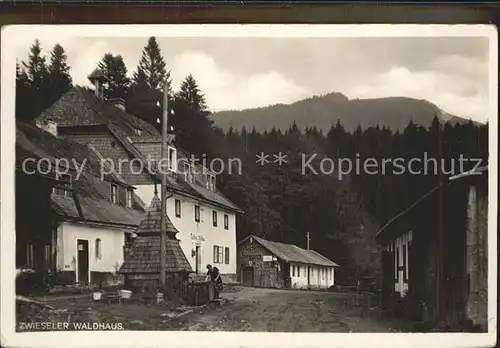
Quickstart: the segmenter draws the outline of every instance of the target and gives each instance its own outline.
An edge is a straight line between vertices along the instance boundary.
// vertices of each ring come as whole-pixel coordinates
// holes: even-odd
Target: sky
[[[484,37],[342,38],[303,38],[181,37],[157,37],[162,53],[173,78],[173,89],[177,90],[182,80],[191,72],[204,93],[209,107],[213,111],[259,107],[280,103],[291,103],[307,97],[329,93],[334,91],[342,93],[351,99],[401,96],[428,100],[448,113],[482,122],[486,121],[488,106],[488,39]],[[75,37],[37,36],[34,31],[32,35],[25,35],[15,43],[16,57],[21,60],[27,60],[29,48],[36,37],[40,40],[43,52],[48,55],[55,43],[60,43],[67,52],[72,77],[75,84],[88,85],[87,75],[92,71],[105,53],[121,54],[131,76],[136,68],[144,46],[147,42],[147,37],[120,38],[112,37]]]

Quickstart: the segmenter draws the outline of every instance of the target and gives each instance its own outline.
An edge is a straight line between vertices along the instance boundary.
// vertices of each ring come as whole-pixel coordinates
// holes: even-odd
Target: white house
[[[206,273],[206,265],[211,264],[217,267],[223,276],[225,281],[235,280],[236,276],[236,214],[240,210],[216,189],[216,175],[200,165],[194,165],[187,160],[188,156],[175,148],[173,142],[169,146],[169,161],[172,171],[168,176],[169,186],[167,205],[167,214],[175,227],[179,232],[176,237],[180,240],[181,247],[193,269],[197,273]],[[150,141],[147,147],[140,141],[147,141],[133,138],[132,142],[142,152],[143,156],[150,158],[161,151],[161,143]],[[136,185],[137,193],[143,201],[148,201],[154,194],[156,188],[154,183],[144,185]]]
[[[123,261],[125,242],[140,222],[144,214],[143,202],[134,193],[134,188],[127,184],[114,172],[102,178],[98,174],[99,158],[91,148],[56,136],[46,131],[25,123],[17,123],[17,134],[18,146],[22,146],[41,159],[70,159],[70,170],[65,173],[58,173],[64,180],[65,184],[53,187],[50,196],[53,223],[50,244],[45,245],[44,255],[45,261],[53,269],[59,270],[69,282],[103,284],[117,282],[116,271]],[[31,245],[27,245],[27,268],[33,268],[34,258],[30,256],[39,251]],[[44,124],[38,123],[39,128],[44,128]],[[79,173],[77,168],[84,168]],[[29,162],[34,158],[27,158]]]
[[[113,168],[125,183],[135,188],[135,192],[142,202],[150,203],[156,190],[160,188],[161,175],[158,173],[156,165],[161,153],[161,135],[156,128],[139,118],[127,113],[124,109],[122,101],[105,101],[94,72],[90,78],[96,85],[95,94],[83,88],[76,87],[67,92],[52,106],[45,111],[37,118],[38,123],[50,121],[59,136],[87,145],[91,145],[107,165],[107,169]],[[173,135],[169,135],[168,166],[169,166],[167,212],[168,216],[178,231],[177,237],[185,255],[196,272],[206,273],[205,265],[210,264],[217,266],[226,281],[236,278],[236,215],[241,210],[219,192],[216,186],[216,176],[200,165],[193,165],[186,160],[189,156],[175,146]]]
[[[325,289],[334,285],[335,273],[335,269],[338,265],[320,254],[313,250],[306,250],[294,245],[281,243],[267,240],[253,235],[251,235],[240,242],[238,246],[238,261],[239,269],[238,271],[240,282],[245,285],[262,287],[283,288],[298,288]]]

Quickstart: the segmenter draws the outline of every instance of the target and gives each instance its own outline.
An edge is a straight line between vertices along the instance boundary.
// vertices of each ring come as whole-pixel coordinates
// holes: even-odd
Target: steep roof
[[[458,182],[461,182],[473,180],[483,180],[487,183],[488,178],[486,174],[488,173],[488,166],[480,166],[480,167],[448,177],[442,182],[423,195],[409,206],[393,217],[376,232],[376,240],[381,241],[394,224],[406,217],[413,212],[419,207],[429,202],[437,193],[441,189],[448,189]],[[400,234],[404,232],[404,230],[400,230]]]
[[[80,126],[103,125],[113,124],[118,127],[128,135],[133,136],[137,135],[136,130],[140,130],[145,135],[159,136],[160,134],[156,128],[145,121],[137,117],[132,115],[121,109],[116,107],[110,103],[95,96],[90,90],[78,86],[72,88],[57,101],[37,117],[36,120],[41,121],[46,121],[50,120],[55,122],[60,126]]]
[[[49,120],[55,122],[61,127],[100,126],[106,126],[111,133],[134,158],[140,159],[143,163],[147,163],[148,159],[158,159],[161,152],[161,133],[149,123],[118,108],[106,101],[98,98],[87,89],[80,87],[74,87],[36,118],[37,121],[45,122]],[[178,193],[188,195],[236,212],[243,212],[239,208],[219,191],[213,192],[199,185],[189,183],[185,181],[183,175],[173,174],[168,177],[168,187]],[[152,162],[152,175],[155,180],[160,181],[162,175],[158,175],[156,166]],[[174,135],[169,135],[167,142],[171,143],[174,139]],[[137,134],[136,130],[141,130],[141,135]],[[178,149],[178,153],[183,154],[182,150]]]
[[[338,267],[337,264],[313,250],[306,250],[294,245],[271,241],[252,235],[251,235],[240,242],[240,244],[253,237],[253,239],[277,257],[288,262],[296,262],[323,266]]]
[[[22,122],[16,122],[16,163],[22,163],[25,159],[30,158],[37,160],[42,158],[51,160],[52,169],[57,164],[56,160],[68,159],[69,173],[72,177],[72,195],[51,194],[52,209],[63,219],[96,222],[117,225],[123,225],[134,227],[138,225],[142,217],[142,202],[137,195],[132,194],[133,204],[137,209],[130,208],[123,205],[114,204],[110,202],[110,191],[112,182],[127,189],[132,189],[129,185],[116,179],[113,175],[105,175],[101,181],[99,160],[95,153],[86,147],[68,140],[58,138],[43,130]],[[82,171],[78,177],[78,170]]]
[[[132,245],[129,253],[125,259],[118,273],[127,274],[160,273],[160,255],[161,249],[160,238],[161,202],[157,195],[155,194],[139,226],[135,232],[137,236]],[[166,214],[164,214],[167,231],[166,246],[166,272],[173,273],[182,271],[189,272],[194,272],[187,259],[180,246],[179,241],[174,235],[178,232]]]
[[[156,193],[146,211],[144,216],[135,233],[138,235],[159,234],[158,233],[160,229],[161,213],[161,201]],[[174,236],[179,232],[175,227],[168,216],[165,214],[164,224],[166,224],[166,228],[167,234]]]
[[[72,197],[52,194],[52,204],[55,212],[64,219],[71,220],[79,220],[93,222],[106,223],[116,225],[126,225],[135,228],[143,216],[142,212],[126,207],[121,206],[102,200],[97,200],[85,197],[78,197],[76,202]],[[81,215],[78,210],[78,204],[81,209]]]
[[[170,172],[167,177],[167,186],[171,189],[190,196],[207,201],[211,203],[233,211],[242,212],[240,208],[233,203],[218,190],[213,191],[209,190],[200,182],[193,182],[193,183],[186,181],[182,173],[176,173]],[[155,172],[156,168],[156,161],[159,161],[161,157],[161,142],[156,142],[149,138],[147,143],[128,145],[134,147],[135,157],[143,159],[145,162],[149,159],[153,162],[151,167]],[[189,160],[189,156],[183,150],[177,149],[178,163],[180,159]],[[162,176],[155,173],[151,173],[160,181]]]
[[[100,159],[87,147],[72,141],[65,139],[58,138],[53,135],[30,124],[19,121],[16,124],[16,144],[40,158],[44,158],[51,159],[55,167],[58,159],[60,165],[68,166],[71,170],[77,170],[83,166],[84,170],[97,176],[101,175]],[[105,180],[114,180],[113,176],[106,174],[104,177]],[[126,185],[125,181],[120,183]]]

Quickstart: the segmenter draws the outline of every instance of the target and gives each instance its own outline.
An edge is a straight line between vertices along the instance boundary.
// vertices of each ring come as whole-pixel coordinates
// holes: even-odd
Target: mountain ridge
[[[257,131],[262,132],[273,128],[286,129],[294,122],[301,128],[316,126],[324,131],[328,131],[333,124],[339,120],[346,130],[351,131],[355,130],[358,124],[364,129],[377,125],[395,130],[402,131],[411,120],[416,124],[426,127],[431,124],[434,116],[438,116],[443,122],[460,123],[466,123],[470,120],[446,112],[427,100],[407,97],[387,97],[360,99],[359,98],[351,99],[341,93],[332,92],[324,95],[308,97],[289,104],[279,103],[267,106],[237,110],[225,110],[212,113],[211,118],[218,126],[225,130],[231,126],[236,129],[240,129],[244,126],[248,129],[255,127]]]

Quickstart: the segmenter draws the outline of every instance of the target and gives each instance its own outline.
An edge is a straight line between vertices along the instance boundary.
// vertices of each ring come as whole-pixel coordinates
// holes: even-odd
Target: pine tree
[[[19,64],[19,62],[16,62],[16,106],[15,113],[16,119],[24,121],[30,121],[33,113],[32,109],[33,105],[30,103],[26,103],[26,100],[32,100],[32,96],[31,89],[30,80],[26,72],[26,69]]]
[[[22,64],[25,69],[28,83],[26,95],[30,101],[30,105],[23,107],[21,118],[29,121],[40,114],[44,109],[50,105],[50,89],[48,85],[48,68],[46,64],[46,57],[42,55],[42,51],[39,40],[37,38],[30,49],[27,63],[23,61]],[[22,101],[26,103],[27,98]]]
[[[35,89],[40,90],[47,75],[48,71],[46,64],[46,58],[42,55],[40,43],[37,38],[32,46],[31,45],[28,61],[28,63],[23,62],[23,66],[27,69],[27,75],[29,79],[30,83]]]
[[[207,112],[207,107],[205,97],[201,91],[199,87],[192,74],[189,74],[181,84],[180,89],[181,90],[177,93],[177,97],[187,102],[188,106],[199,112]]]
[[[175,112],[172,118],[173,125],[176,130],[177,138],[180,145],[195,154],[199,154],[206,153],[209,149],[211,145],[209,140],[213,131],[213,122],[209,117],[209,113],[204,96],[192,75],[188,75],[181,85],[180,91],[175,96],[174,108]]]
[[[50,62],[48,66],[48,70],[47,79],[45,85],[47,88],[46,95],[46,107],[50,106],[72,87],[72,79],[69,73],[70,69],[67,63],[67,56],[64,49],[60,44],[56,44],[53,49],[50,55]]]
[[[140,60],[136,71],[133,75],[133,83],[138,85],[145,84],[150,88],[154,90],[162,90],[165,81],[167,81],[168,90],[170,95],[172,94],[170,71],[168,71],[164,59],[161,54],[161,51],[155,37],[150,37],[147,44],[142,51],[142,56]]]
[[[104,94],[106,98],[121,98],[125,99],[127,95],[128,90],[130,86],[130,80],[127,76],[127,69],[125,64],[121,55],[114,55],[110,53],[106,53],[98,64],[98,68],[109,78],[104,87]]]

